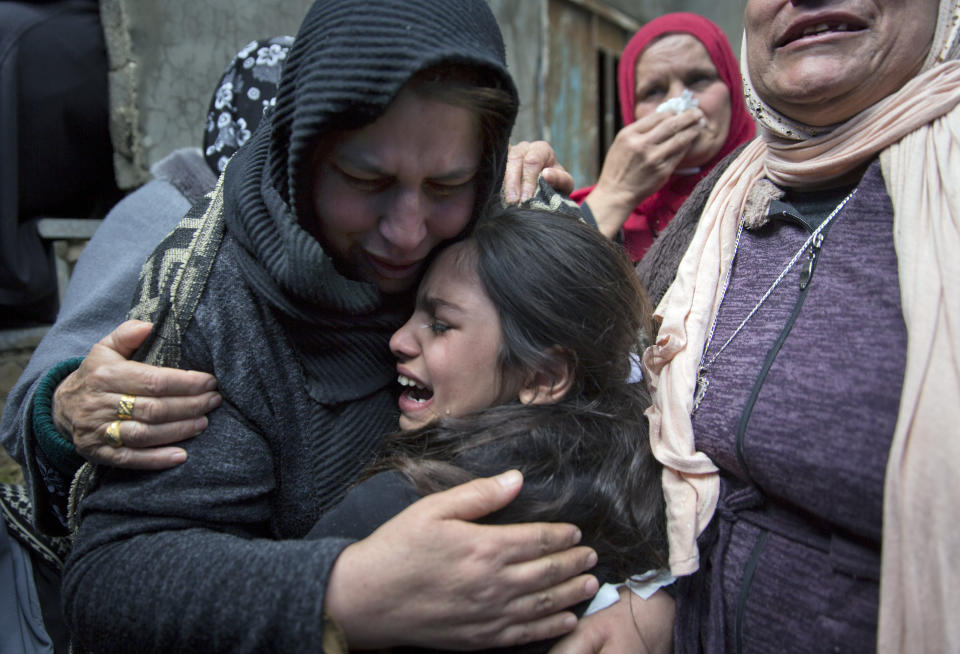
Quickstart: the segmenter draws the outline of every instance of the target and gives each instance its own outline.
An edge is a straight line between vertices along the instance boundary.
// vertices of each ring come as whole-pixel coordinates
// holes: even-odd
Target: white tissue
[[[675,579],[666,568],[657,570],[651,570],[639,575],[635,575],[621,584],[607,583],[600,587],[584,614],[586,616],[613,605],[619,601],[619,589],[624,586],[628,587],[634,594],[645,600],[649,599],[656,591],[663,587],[674,583]]]
[[[658,112],[671,112],[678,114],[688,109],[698,107],[698,100],[694,98],[692,92],[688,89],[684,89],[681,95],[670,99],[659,105],[656,110]]]
[[[643,375],[642,362],[639,356],[634,353],[629,353],[630,371],[626,382],[629,384],[637,383],[643,381]]]

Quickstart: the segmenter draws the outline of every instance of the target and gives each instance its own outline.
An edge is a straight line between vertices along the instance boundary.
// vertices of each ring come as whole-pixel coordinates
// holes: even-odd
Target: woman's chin
[[[712,144],[701,145],[695,141],[693,148],[680,162],[675,169],[678,171],[687,170],[701,167],[714,159],[721,149],[723,142]]]

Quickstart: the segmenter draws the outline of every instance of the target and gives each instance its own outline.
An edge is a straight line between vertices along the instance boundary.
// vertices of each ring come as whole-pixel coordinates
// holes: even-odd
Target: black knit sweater
[[[374,285],[342,277],[305,226],[312,224],[309,176],[313,150],[329,130],[363,126],[379,117],[410,75],[438,62],[455,61],[493,71],[508,91],[516,93],[504,66],[503,42],[490,10],[482,0],[427,0],[379,1],[318,0],[305,19],[285,66],[275,112],[229,164],[224,178],[223,239],[176,357],[179,366],[215,373],[223,399],[204,434],[184,444],[190,456],[184,464],[165,472],[104,471],[97,488],[83,502],[81,527],[63,579],[66,618],[84,646],[101,653],[116,651],[305,651],[318,649],[322,640],[324,592],[331,565],[348,539],[299,540],[323,511],[337,501],[395,422],[394,371],[387,340],[410,311],[404,301],[382,297]],[[502,134],[481,184],[492,193],[502,173],[508,134]],[[163,323],[176,310],[161,303],[153,319]],[[141,282],[140,296],[151,293],[150,283]]]

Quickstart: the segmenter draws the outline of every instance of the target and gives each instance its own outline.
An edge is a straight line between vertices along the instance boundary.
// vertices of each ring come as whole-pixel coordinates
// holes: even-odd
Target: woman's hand
[[[699,125],[704,116],[701,110],[694,108],[680,113],[654,112],[626,126],[618,132],[605,158],[600,177],[594,189],[585,199],[598,223],[599,230],[610,238],[615,236],[636,206],[646,198],[661,188],[672,174],[700,133]]]
[[[79,454],[89,461],[117,467],[152,469],[169,468],[186,460],[186,452],[182,448],[165,446],[194,436],[207,426],[205,414],[220,404],[220,395],[215,391],[217,379],[206,373],[157,367],[127,360],[150,333],[152,325],[141,321],[126,321],[92,347],[80,367],[61,382],[54,392],[52,412],[55,426],[62,435],[72,439]],[[120,419],[118,408],[124,396],[134,396],[130,419]],[[108,427],[117,420],[122,446],[109,445],[106,434]]]
[[[581,619],[575,631],[561,640],[550,650],[550,654],[669,654],[673,647],[673,629],[675,606],[674,599],[661,589],[647,600],[642,599],[623,587],[620,591],[620,601],[605,609]]]
[[[496,526],[469,523],[504,506],[517,496],[523,481],[519,472],[511,471],[493,478],[479,479],[421,499],[374,532],[371,536],[344,549],[333,567],[326,592],[325,609],[343,629],[352,650],[408,645],[455,649],[510,646],[562,635],[576,627],[576,616],[564,609],[592,596],[599,587],[594,576],[580,574],[596,565],[596,554],[588,547],[576,547],[581,535],[574,525],[541,523]]]
[[[523,142],[510,146],[503,185],[504,198],[509,205],[529,200],[537,192],[537,180],[541,174],[549,185],[560,193],[568,195],[574,190],[574,179],[557,161],[553,148],[545,141]]]

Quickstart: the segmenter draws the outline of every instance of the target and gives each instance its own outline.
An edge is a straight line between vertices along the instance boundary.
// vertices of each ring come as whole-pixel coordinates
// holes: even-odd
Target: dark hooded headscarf
[[[403,86],[416,73],[441,64],[456,64],[483,71],[492,84],[516,97],[515,86],[506,70],[504,47],[500,30],[486,2],[479,0],[317,0],[308,12],[285,63],[274,110],[259,128],[248,147],[238,153],[225,174],[226,222],[262,271],[291,298],[324,304],[355,315],[372,311],[380,302],[379,292],[373,284],[349,280],[335,273],[332,263],[315,237],[311,179],[313,154],[325,135],[332,131],[358,129],[379,119]],[[480,174],[478,203],[484,202],[493,190],[500,187],[512,120],[496,141],[495,152],[483,152],[488,165]]]
[[[316,236],[312,196],[313,154],[330,132],[360,128],[377,120],[413,75],[440,65],[463,65],[516,100],[515,85],[506,70],[503,40],[495,18],[484,0],[317,0],[309,10],[285,62],[274,110],[264,118],[250,142],[233,157],[223,174],[225,223],[244,279],[278,318],[305,369],[309,393],[319,402],[329,404],[353,400],[385,388],[392,381],[394,361],[388,347],[389,337],[407,318],[410,306],[384,297],[374,283],[351,279],[340,273]],[[516,102],[508,120],[483,153],[484,168],[478,175],[477,210],[500,187]]]

